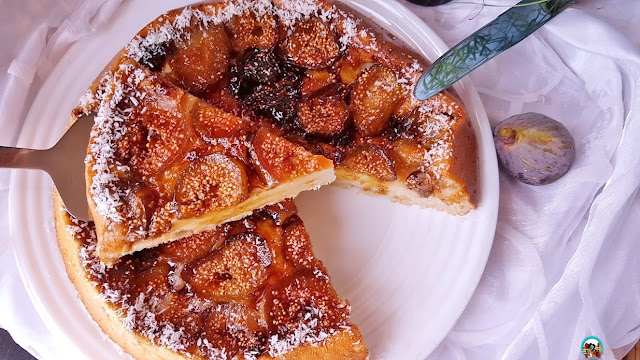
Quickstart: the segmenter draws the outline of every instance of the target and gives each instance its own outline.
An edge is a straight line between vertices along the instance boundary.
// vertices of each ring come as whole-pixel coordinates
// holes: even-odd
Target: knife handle
[[[416,85],[416,99],[426,99],[445,89],[464,76],[487,61],[516,44],[534,32],[559,13],[577,0],[551,0],[544,2],[532,4],[533,0],[524,0],[500,15],[494,20],[481,28],[463,40],[434,62],[427,71],[420,79]]]

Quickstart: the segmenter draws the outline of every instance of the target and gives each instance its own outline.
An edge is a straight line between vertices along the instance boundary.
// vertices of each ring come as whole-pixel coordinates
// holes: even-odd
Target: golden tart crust
[[[323,264],[313,256],[309,239],[292,201],[288,200],[257,211],[244,219],[223,225],[216,229],[152,249],[143,250],[127,256],[113,267],[107,268],[96,256],[96,237],[94,224],[74,219],[67,213],[56,193],[54,200],[57,237],[67,272],[88,311],[104,332],[134,358],[195,359],[364,359],[369,357],[357,326],[351,324],[349,303],[337,298]]]

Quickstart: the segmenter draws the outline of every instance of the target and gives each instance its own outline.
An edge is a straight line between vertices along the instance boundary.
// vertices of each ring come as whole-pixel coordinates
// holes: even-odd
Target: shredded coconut
[[[297,325],[294,329],[281,328],[279,333],[284,333],[284,335],[275,334],[270,337],[268,343],[269,347],[268,351],[270,356],[277,357],[282,355],[304,344],[309,344],[312,346],[319,346],[324,344],[325,340],[338,332],[338,330],[333,328],[323,331],[318,328],[318,323],[323,315],[320,310],[314,307],[307,307],[305,314],[301,316]],[[338,328],[342,328],[347,324],[343,324]]]
[[[133,104],[132,98],[136,98],[136,102],[144,96],[137,91],[137,86],[146,76],[144,71],[129,64],[122,64],[116,72],[107,74],[103,79],[96,95],[100,102],[95,119],[95,124],[91,132],[91,142],[89,146],[89,153],[85,162],[90,165],[93,172],[92,180],[89,190],[99,215],[111,222],[118,223],[123,221],[121,208],[124,199],[127,195],[127,190],[118,189],[117,183],[119,179],[114,173],[114,169],[129,171],[128,167],[118,162],[115,158],[117,141],[123,137],[127,130],[125,123],[133,111],[132,107],[122,108],[127,102]]]

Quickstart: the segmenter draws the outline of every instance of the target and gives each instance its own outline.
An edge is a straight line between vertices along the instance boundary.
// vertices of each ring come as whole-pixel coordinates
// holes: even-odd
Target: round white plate
[[[454,87],[466,105],[478,138],[480,153],[480,203],[478,209],[463,217],[393,203],[384,198],[368,196],[354,189],[347,190],[331,186],[301,195],[296,201],[312,239],[315,252],[328,268],[338,293],[351,302],[354,322],[358,324],[374,359],[425,359],[451,329],[472,296],[485,266],[494,236],[498,205],[498,172],[491,132],[480,99],[467,78]],[[60,334],[68,358],[115,359],[124,356],[101,332],[88,315],[67,277],[57,246],[52,213],[52,183],[46,175],[35,171],[14,171],[11,182],[10,199],[12,234],[21,275],[29,294],[41,317],[54,334]],[[191,2],[142,0],[137,2],[125,2],[105,29],[75,44],[60,62],[39,92],[27,117],[19,142],[20,146],[42,148],[50,147],[64,132],[70,111],[88,86],[107,63],[143,26],[165,11]],[[341,0],[389,30],[432,61],[447,49],[438,36],[410,11],[393,0]]]

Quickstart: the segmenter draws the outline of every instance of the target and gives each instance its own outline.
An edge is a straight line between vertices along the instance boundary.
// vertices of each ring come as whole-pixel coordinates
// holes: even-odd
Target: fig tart
[[[417,54],[398,43],[392,35],[341,4],[322,0],[230,0],[192,5],[165,13],[142,29],[112,61],[81,100],[72,118],[91,112],[97,113],[86,162],[87,194],[94,222],[86,224],[70,217],[56,198],[56,219],[58,239],[67,270],[89,312],[109,337],[135,358],[198,359],[363,359],[369,357],[357,327],[351,323],[349,304],[338,297],[321,262],[313,256],[308,236],[291,199],[303,191],[333,183],[351,186],[406,204],[432,208],[463,216],[477,206],[478,155],[475,135],[463,105],[455,94],[445,91],[423,102],[413,98],[413,87],[428,63]]]

